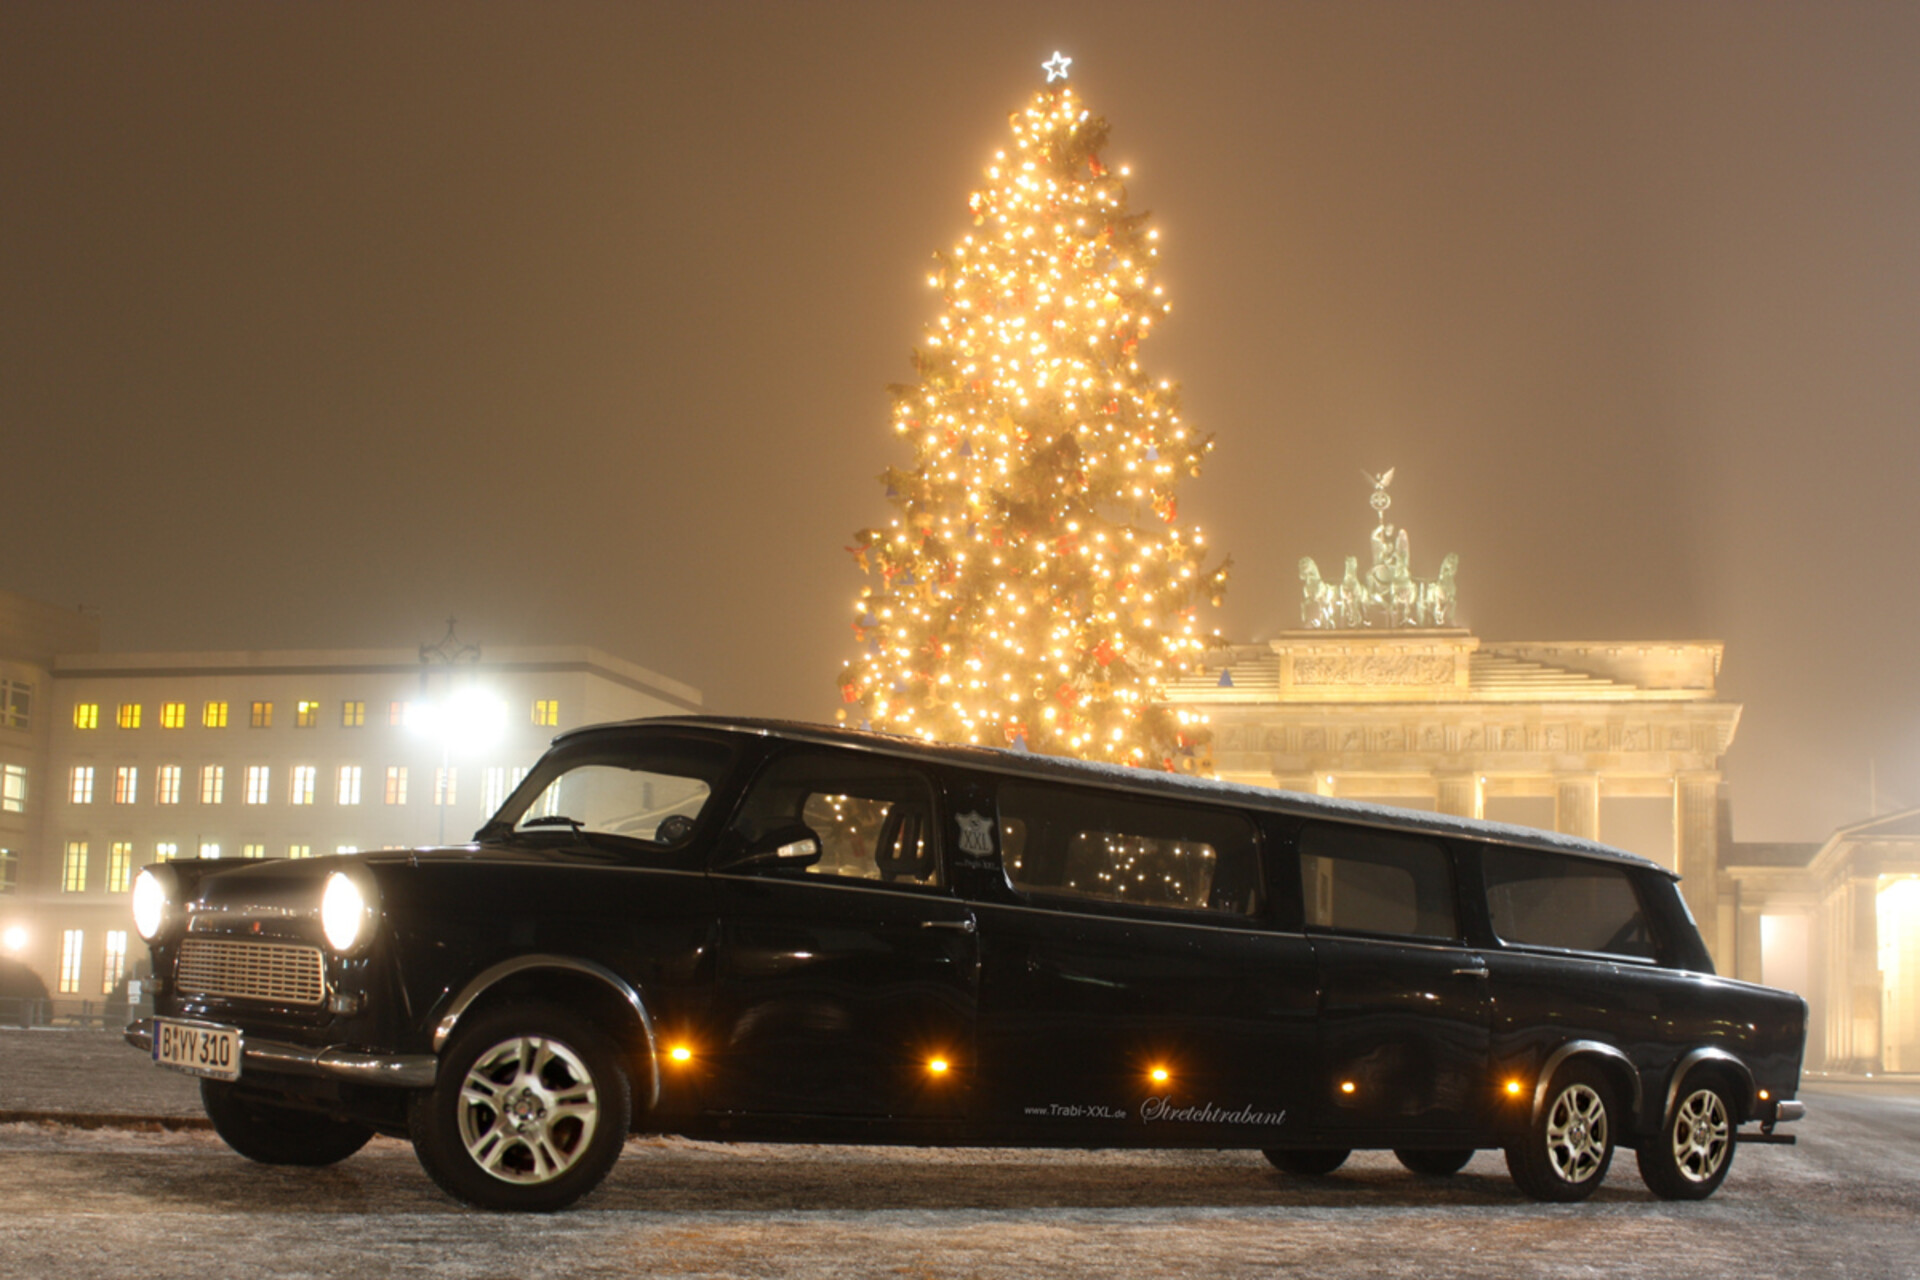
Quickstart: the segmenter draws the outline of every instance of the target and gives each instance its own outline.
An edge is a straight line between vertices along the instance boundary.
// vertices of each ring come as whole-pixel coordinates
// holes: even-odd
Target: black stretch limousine
[[[454,1197],[495,1210],[554,1210],[570,1204],[605,1178],[630,1131],[742,1140],[1012,1146],[1253,1148],[1290,1174],[1327,1175],[1355,1148],[1388,1148],[1418,1174],[1448,1175],[1482,1148],[1502,1148],[1517,1185],[1539,1199],[1579,1200],[1602,1182],[1617,1145],[1634,1149],[1645,1184],[1660,1197],[1704,1198],[1726,1178],[1736,1141],[1792,1142],[1774,1126],[1796,1118],[1806,1005],[1793,994],[1718,978],[1669,872],[1606,846],[1522,829],[1148,773],[781,723],[679,717],[567,732],[468,846],[280,862],[156,864],[138,878],[135,921],[152,948],[158,1012],[127,1031],[159,1064],[197,1074],[213,1126],[237,1152],[267,1164],[324,1165],[350,1156],[375,1133],[409,1136],[426,1171]]]

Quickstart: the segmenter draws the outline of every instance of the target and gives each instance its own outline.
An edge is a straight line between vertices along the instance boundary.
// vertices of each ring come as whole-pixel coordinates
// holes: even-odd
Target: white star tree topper
[[[1047,74],[1047,83],[1051,83],[1057,80],[1066,80],[1068,76],[1068,70],[1073,60],[1056,50],[1051,59],[1042,64]]]

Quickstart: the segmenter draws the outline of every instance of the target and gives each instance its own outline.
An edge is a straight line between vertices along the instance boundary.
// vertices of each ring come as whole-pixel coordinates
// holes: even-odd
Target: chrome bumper
[[[274,1073],[313,1076],[403,1088],[428,1088],[434,1084],[439,1060],[433,1055],[381,1055],[338,1047],[315,1048],[255,1038],[242,1033],[242,1075],[251,1070]],[[125,1028],[124,1037],[129,1044],[149,1054],[153,1052],[152,1018],[141,1018]]]

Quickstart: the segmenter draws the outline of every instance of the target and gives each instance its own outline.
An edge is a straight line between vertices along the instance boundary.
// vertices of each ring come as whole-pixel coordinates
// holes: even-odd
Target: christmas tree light
[[[1069,60],[1056,52],[1033,102],[1010,117],[1012,143],[986,169],[986,186],[969,197],[974,228],[938,260],[929,282],[945,303],[912,358],[918,381],[893,387],[893,428],[914,448],[914,466],[881,477],[897,514],[885,528],[862,529],[850,549],[868,580],[853,608],[858,655],[842,668],[843,720],[926,739],[1003,746],[1159,768],[1191,767],[1205,727],[1161,705],[1167,683],[1195,666],[1210,641],[1195,617],[1199,600],[1220,601],[1227,564],[1209,568],[1203,533],[1177,524],[1176,483],[1197,473],[1213,442],[1181,419],[1177,386],[1143,372],[1137,350],[1169,308],[1154,277],[1159,234],[1128,208],[1125,166],[1111,172],[1100,158],[1108,130],[1065,82]]]

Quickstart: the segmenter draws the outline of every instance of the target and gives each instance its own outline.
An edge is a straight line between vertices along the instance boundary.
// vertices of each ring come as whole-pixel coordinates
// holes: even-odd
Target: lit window
[[[349,765],[340,767],[338,772],[337,793],[337,802],[342,805],[359,805],[361,800],[362,767]]]
[[[85,730],[97,729],[99,720],[99,705],[91,703],[79,703],[74,707],[74,728]]]
[[[313,766],[297,766],[292,769],[290,784],[290,803],[296,805],[310,805],[314,803],[317,769]]]
[[[116,723],[120,729],[137,729],[141,727],[143,704],[135,703],[128,704],[119,704],[117,712]]]
[[[363,727],[365,721],[365,709],[366,705],[364,701],[345,701],[342,705],[342,727],[351,728]]]
[[[26,771],[24,766],[6,765],[0,768],[0,811],[18,813],[24,812],[26,800]]]
[[[186,704],[182,702],[167,702],[162,704],[160,725],[164,729],[183,729],[186,723]]]
[[[0,680],[0,727],[26,729],[30,727],[31,687],[21,682]]]
[[[60,994],[77,994],[80,989],[81,956],[84,945],[84,933],[80,930],[64,930],[63,934],[58,989]]]
[[[312,728],[316,726],[320,704],[316,701],[303,700],[296,703],[296,728]]]
[[[179,765],[164,765],[159,767],[156,777],[155,800],[158,805],[177,805],[180,801],[182,770]]]
[[[357,846],[343,844],[336,846],[335,854],[351,854],[359,852]]]
[[[511,770],[509,789],[516,789],[525,778],[529,770],[529,766],[516,766]]]
[[[246,778],[245,803],[251,805],[263,805],[268,803],[270,783],[270,766],[248,766]]]
[[[483,789],[483,807],[490,813],[497,809],[504,801],[506,793],[506,771],[504,767],[490,767],[485,770]]]
[[[292,859],[304,859],[312,856],[310,844],[291,844],[288,855]]]
[[[558,726],[558,702],[552,698],[534,701],[532,711],[532,721],[536,726],[553,727]]]
[[[74,766],[72,773],[70,796],[71,802],[75,804],[91,804],[93,799],[94,768],[90,766]]]
[[[118,766],[115,772],[114,804],[132,804],[137,802],[138,786],[138,766]]]
[[[12,849],[0,848],[0,894],[11,894],[16,890],[18,881],[18,854]]]
[[[158,842],[155,847],[156,860],[163,862],[178,859],[178,844],[174,842]]]
[[[206,805],[217,805],[223,803],[224,793],[224,766],[208,765],[201,769],[200,802]]]
[[[88,855],[88,844],[84,841],[70,841],[66,843],[62,872],[62,887],[64,892],[75,893],[84,892],[86,888]]]
[[[198,856],[202,859],[211,859],[218,860],[221,856],[221,846],[216,842],[202,842],[199,846]]]
[[[255,728],[271,728],[273,705],[271,701],[253,701],[251,707],[250,727]]]
[[[125,975],[127,948],[127,933],[123,930],[107,931],[104,958],[103,994],[113,995]]]
[[[242,859],[265,859],[265,845],[260,843],[245,843],[242,848]]]
[[[107,890],[111,893],[127,892],[131,888],[133,848],[131,842],[113,842],[110,846],[109,861],[107,869]]]
[[[389,705],[389,726],[403,726],[408,723],[411,713],[411,703],[404,701],[392,701]]]
[[[391,805],[403,805],[407,803],[408,783],[408,770],[406,766],[389,766],[386,772],[385,803]]]
[[[434,804],[438,806],[449,806],[454,804],[457,784],[457,768],[451,767],[437,768],[435,773]]]
[[[228,728],[229,704],[224,701],[208,701],[203,705],[202,726],[208,728]]]

